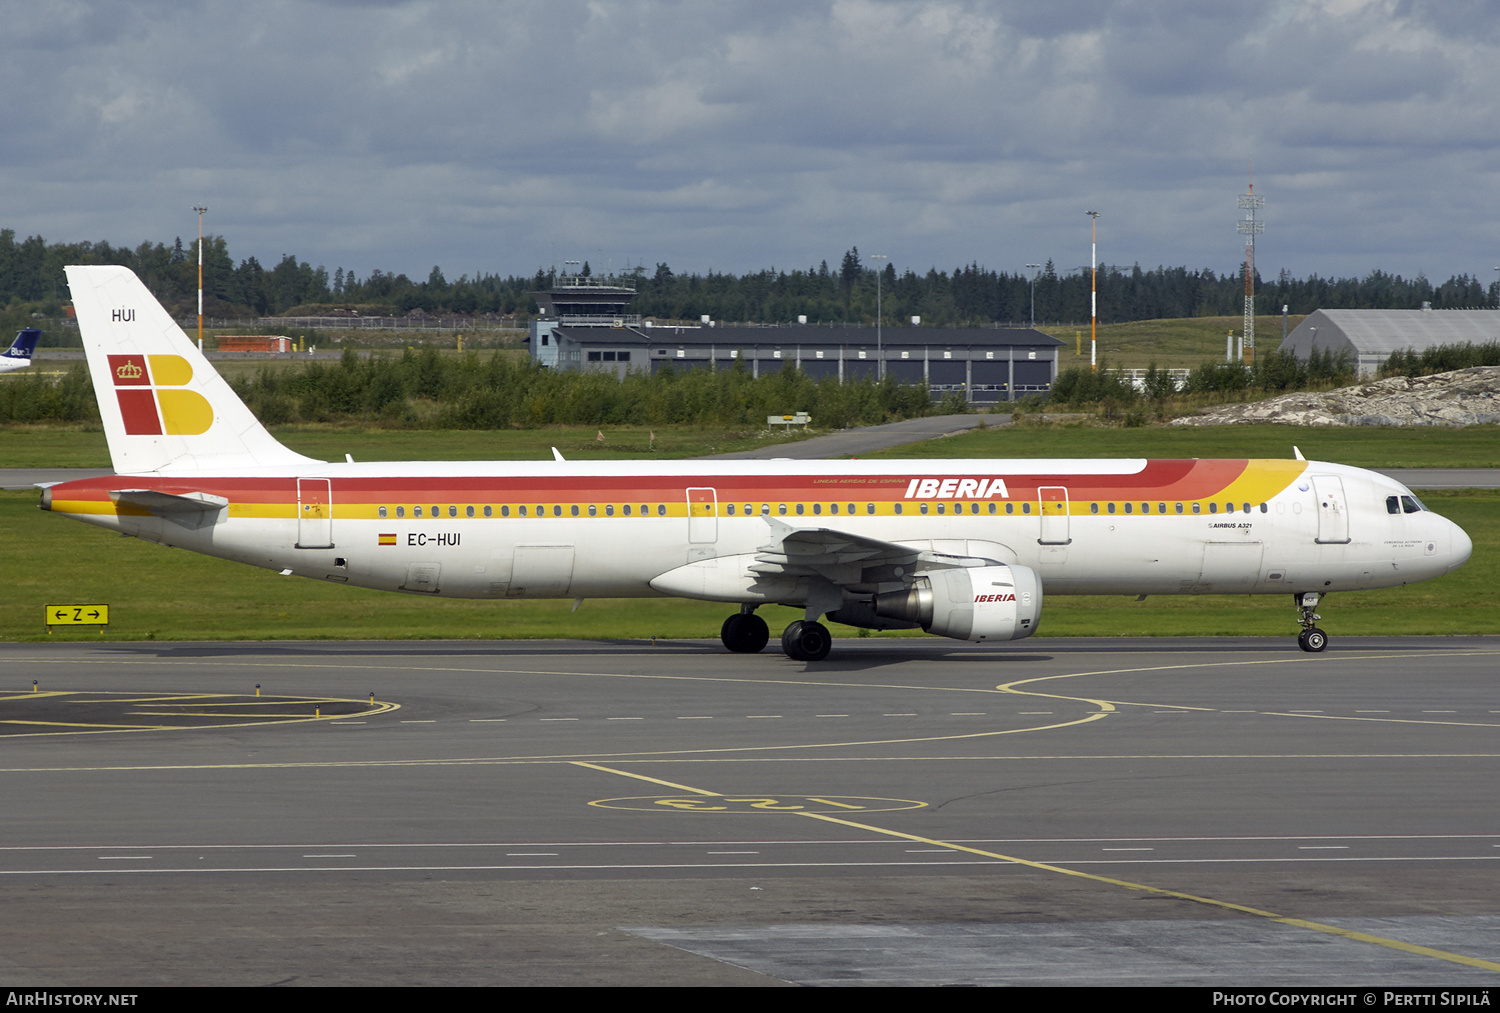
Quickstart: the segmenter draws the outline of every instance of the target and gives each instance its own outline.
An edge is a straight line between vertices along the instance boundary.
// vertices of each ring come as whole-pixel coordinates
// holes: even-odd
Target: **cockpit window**
[[[1388,514],[1397,515],[1401,513],[1401,505],[1398,497],[1393,495],[1386,497],[1385,503]]]
[[[1426,508],[1414,497],[1409,495],[1404,495],[1400,497],[1404,512],[1409,513],[1420,512]]]

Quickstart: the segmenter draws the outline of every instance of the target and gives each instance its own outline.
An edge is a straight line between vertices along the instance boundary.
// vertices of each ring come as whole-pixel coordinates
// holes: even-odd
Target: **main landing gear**
[[[832,637],[828,629],[819,622],[798,620],[788,625],[781,638],[782,648],[789,658],[800,661],[820,661],[830,653]],[[728,650],[737,653],[759,653],[769,642],[769,630],[764,620],[754,614],[751,606],[744,606],[742,611],[726,619],[721,629],[721,641]]]
[[[790,659],[800,661],[821,661],[830,653],[832,641],[831,634],[825,626],[815,621],[795,621],[787,626],[782,636],[782,648]]]
[[[721,629],[721,640],[727,649],[736,653],[759,653],[769,642],[769,629],[764,620],[749,611],[743,611],[727,618]]]
[[[1315,592],[1294,594],[1294,599],[1299,609],[1302,629],[1297,638],[1298,645],[1303,651],[1313,653],[1321,652],[1327,647],[1327,634],[1314,624],[1322,617],[1316,613],[1315,609],[1320,599],[1320,594]]]

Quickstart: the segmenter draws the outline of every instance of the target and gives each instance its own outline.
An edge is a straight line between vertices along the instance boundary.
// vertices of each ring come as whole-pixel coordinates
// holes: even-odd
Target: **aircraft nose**
[[[1449,525],[1451,530],[1447,572],[1451,572],[1464,564],[1470,557],[1473,545],[1472,540],[1462,528],[1450,521]]]

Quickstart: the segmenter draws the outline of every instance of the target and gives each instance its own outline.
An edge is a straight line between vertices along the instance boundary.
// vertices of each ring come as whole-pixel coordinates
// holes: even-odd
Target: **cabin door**
[[[1041,532],[1039,543],[1045,545],[1066,545],[1070,543],[1068,500],[1068,490],[1064,487],[1039,487],[1038,492],[1038,503],[1040,515]]]
[[[1346,544],[1351,541],[1347,503],[1340,478],[1333,476],[1315,476],[1312,481],[1318,505],[1318,532],[1316,541],[1321,544]]]
[[[331,484],[329,479],[298,479],[298,533],[296,549],[325,549],[334,547],[331,530],[332,511],[331,504]]]
[[[716,556],[717,528],[717,502],[716,489],[711,487],[695,487],[686,489],[688,516],[688,561]]]

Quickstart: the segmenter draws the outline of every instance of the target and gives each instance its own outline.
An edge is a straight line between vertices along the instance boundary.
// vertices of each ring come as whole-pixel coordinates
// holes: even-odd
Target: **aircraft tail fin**
[[[34,353],[35,347],[41,334],[39,329],[27,328],[19,331],[12,345],[0,355],[6,358],[30,361]]]
[[[66,272],[114,467],[120,473],[237,470],[248,468],[296,468],[317,462],[285,448],[266,430],[133,272],[120,266],[68,266]]]

